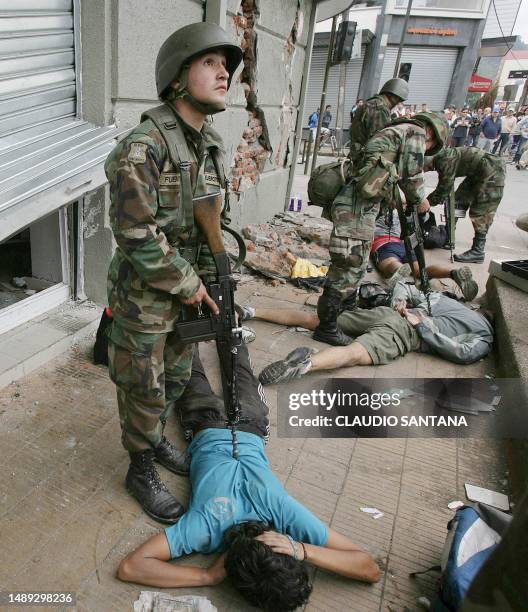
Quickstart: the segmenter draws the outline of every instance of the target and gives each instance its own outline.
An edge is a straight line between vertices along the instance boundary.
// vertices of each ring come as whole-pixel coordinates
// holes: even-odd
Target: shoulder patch
[[[128,160],[133,163],[137,164],[146,162],[146,156],[147,146],[145,143],[131,142],[129,146]]]

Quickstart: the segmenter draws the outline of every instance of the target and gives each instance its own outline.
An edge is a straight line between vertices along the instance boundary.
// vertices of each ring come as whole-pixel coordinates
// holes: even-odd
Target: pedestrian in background
[[[525,117],[518,122],[519,134],[520,136],[518,146],[512,162],[516,164],[517,169],[520,169],[519,163],[522,156],[527,147],[528,143],[528,107],[525,111]]]
[[[392,111],[391,115],[391,119],[396,119],[400,117],[404,117],[405,115],[405,106],[403,102],[401,102],[396,105]]]
[[[468,113],[468,109],[466,108],[461,110],[460,116],[456,117],[452,124],[452,147],[459,147],[464,146],[465,142],[466,142],[470,125],[471,119]]]
[[[468,131],[467,146],[477,146],[481,130],[481,123],[484,118],[484,112],[482,108],[478,108],[471,116],[470,126]]]
[[[485,151],[490,152],[493,144],[500,136],[502,125],[498,110],[494,109],[490,116],[486,117],[481,124],[481,131],[479,143],[479,147]]]
[[[322,123],[322,127],[329,129],[332,118],[331,110],[331,105],[327,105],[323,114]]]
[[[357,99],[356,103],[352,108],[350,112],[350,122],[352,123],[355,114],[358,109],[365,104],[364,99]]]
[[[498,150],[498,155],[501,155],[503,151],[510,141],[511,135],[514,130],[517,123],[517,120],[514,114],[514,109],[510,107],[507,111],[506,116],[502,117],[501,122],[502,125],[500,135],[500,139],[496,141],[493,148],[492,153],[496,154]]]

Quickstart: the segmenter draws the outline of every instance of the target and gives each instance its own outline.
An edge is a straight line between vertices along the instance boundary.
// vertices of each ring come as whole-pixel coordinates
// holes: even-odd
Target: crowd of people
[[[495,154],[504,156],[520,170],[528,167],[528,106],[523,106],[517,109],[512,106],[497,106],[472,109],[468,106],[458,108],[454,105],[450,105],[443,111],[449,127],[448,146],[453,147],[474,146]],[[428,111],[428,105],[424,102],[418,110],[418,104],[407,105],[400,101],[392,110],[390,118],[395,119],[403,117],[410,118],[420,112]],[[359,98],[350,113],[351,124],[356,111],[366,102]]]

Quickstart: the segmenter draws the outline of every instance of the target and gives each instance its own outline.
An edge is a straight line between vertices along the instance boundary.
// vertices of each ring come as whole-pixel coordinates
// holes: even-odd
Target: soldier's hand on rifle
[[[417,209],[418,213],[424,213],[429,211],[431,207],[431,206],[428,199],[426,198],[418,205]]]
[[[217,305],[214,301],[209,295],[202,281],[200,281],[200,286],[196,293],[188,299],[182,300],[183,303],[187,305],[197,306],[204,302],[215,315],[219,315],[219,309]]]

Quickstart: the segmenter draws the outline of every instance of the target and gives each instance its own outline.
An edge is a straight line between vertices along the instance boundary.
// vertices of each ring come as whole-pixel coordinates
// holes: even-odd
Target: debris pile
[[[269,223],[255,224],[249,224],[242,229],[242,234],[246,240],[247,252],[245,265],[251,269],[271,278],[281,280],[299,277],[299,270],[305,270],[308,277],[324,276],[326,272],[324,265],[329,262],[329,255],[328,248],[332,222],[303,213],[293,213],[285,212],[277,214]]]

